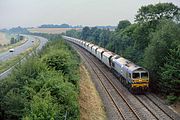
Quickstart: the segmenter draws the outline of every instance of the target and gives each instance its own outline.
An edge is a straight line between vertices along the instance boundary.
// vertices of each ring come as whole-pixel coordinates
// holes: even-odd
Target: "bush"
[[[57,103],[54,102],[53,98],[50,94],[50,92],[45,92],[47,93],[35,95],[30,103],[30,108],[27,114],[28,115],[23,118],[25,120],[54,120],[55,118],[59,119],[58,118],[59,109]]]
[[[53,50],[55,51],[51,51],[51,53],[50,53],[43,58],[43,61],[47,64],[49,68],[52,68],[56,70],[57,71],[59,71],[65,74],[68,74],[69,72],[69,68],[70,64],[69,66],[70,57],[69,53],[66,53],[66,52],[62,50],[57,50],[59,51]]]
[[[173,95],[168,95],[167,97],[167,101],[170,105],[171,104],[178,100],[178,97]]]
[[[80,58],[74,50],[63,41],[56,41],[56,40],[46,45],[47,46],[44,50],[44,53],[42,54],[46,54],[42,57],[42,61],[44,61],[50,69],[55,69],[55,70],[63,73],[67,81],[72,83],[73,84],[77,87],[78,87],[79,73],[79,71],[77,70],[79,67]],[[54,44],[53,46],[52,48],[52,44]]]

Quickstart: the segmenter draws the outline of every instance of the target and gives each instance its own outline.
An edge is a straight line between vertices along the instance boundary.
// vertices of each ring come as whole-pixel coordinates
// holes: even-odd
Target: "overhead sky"
[[[122,20],[126,19],[131,21],[132,22],[134,21],[135,13],[136,15],[138,9],[143,5],[154,4],[161,2],[161,3],[166,2],[171,2],[178,6],[180,6],[180,0],[0,0],[0,29],[3,28],[7,28],[19,26],[26,27],[34,27],[38,26],[42,24],[58,24],[67,23],[73,25],[83,25],[83,26],[87,25],[91,26],[102,25],[117,25],[120,20]]]

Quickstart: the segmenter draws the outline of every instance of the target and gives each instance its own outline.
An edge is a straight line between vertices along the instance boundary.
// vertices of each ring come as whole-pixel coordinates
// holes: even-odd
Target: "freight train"
[[[88,51],[96,57],[102,62],[109,68],[113,71],[114,74],[118,77],[122,84],[126,86],[129,90],[130,92],[135,93],[144,93],[148,91],[149,87],[149,73],[145,68],[141,67],[126,59],[104,48],[98,46],[89,42],[88,42],[78,39],[66,36],[63,36],[64,39],[68,41],[72,42],[80,46]]]

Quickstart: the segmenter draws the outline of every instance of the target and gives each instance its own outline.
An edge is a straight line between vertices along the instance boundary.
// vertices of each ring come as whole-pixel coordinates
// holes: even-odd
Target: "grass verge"
[[[83,65],[81,65],[80,70],[81,75],[80,84],[80,94],[79,98],[80,110],[80,120],[105,120],[107,119],[106,116],[102,102],[99,95],[98,94],[94,85],[91,80],[87,70],[86,69]]]

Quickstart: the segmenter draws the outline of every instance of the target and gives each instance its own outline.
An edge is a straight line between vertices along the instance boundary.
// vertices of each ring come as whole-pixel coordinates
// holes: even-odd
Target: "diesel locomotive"
[[[116,76],[121,82],[124,85],[128,88],[130,92],[135,93],[143,93],[148,91],[149,87],[149,73],[145,68],[141,67],[126,59],[104,48],[98,46],[89,42],[88,42],[78,39],[66,36],[63,36],[64,39],[68,41],[72,42],[82,47],[88,51],[96,57],[101,61],[110,69],[111,69]]]

